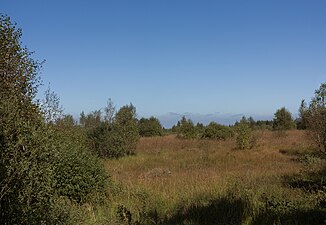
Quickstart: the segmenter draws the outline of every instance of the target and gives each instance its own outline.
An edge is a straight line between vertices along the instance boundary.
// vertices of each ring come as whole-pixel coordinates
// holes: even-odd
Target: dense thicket
[[[153,117],[149,117],[151,118],[142,118],[138,121],[139,133],[141,136],[145,137],[158,136],[162,136],[163,134],[163,128],[160,122],[157,118]]]
[[[70,203],[83,201],[93,192],[102,191],[106,180],[104,169],[98,160],[75,144],[69,137],[65,137],[50,124],[46,123],[42,112],[38,104],[34,100],[39,82],[38,74],[41,64],[37,61],[31,58],[31,53],[27,48],[23,48],[20,40],[22,33],[11,21],[9,17],[1,15],[0,20],[0,224],[66,224],[73,223],[70,214],[70,210],[65,199],[70,199]]]
[[[273,128],[276,130],[288,130],[293,129],[295,128],[295,124],[291,114],[285,107],[282,107],[275,112],[274,117],[273,124]]]
[[[201,137],[206,139],[225,140],[233,136],[233,131],[230,127],[218,124],[214,122],[212,122],[204,128],[204,131]]]
[[[94,152],[101,157],[117,158],[122,156],[134,154],[139,137],[138,123],[136,117],[136,108],[131,104],[121,107],[118,112],[114,112],[110,118],[103,116],[101,110],[94,111],[86,116],[82,113],[80,118],[80,122],[86,133],[87,145],[90,151]],[[110,111],[107,107],[104,112]]]
[[[195,126],[194,125],[193,123],[189,118],[188,121],[184,115],[180,121],[179,120],[175,129],[179,138],[189,139],[193,139],[198,137],[198,133]]]

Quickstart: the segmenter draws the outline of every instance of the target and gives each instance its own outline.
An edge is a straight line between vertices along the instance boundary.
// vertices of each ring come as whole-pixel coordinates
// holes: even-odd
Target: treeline
[[[236,136],[238,149],[243,149],[252,148],[255,144],[255,137],[252,131],[266,129],[274,131],[284,131],[294,129],[307,130],[308,133],[322,151],[326,152],[326,83],[323,83],[316,91],[308,106],[303,99],[299,108],[299,118],[293,119],[292,115],[284,106],[275,112],[273,120],[259,120],[255,121],[252,117],[248,118],[244,117],[239,121],[235,122],[235,124],[227,126],[212,122],[205,126],[201,123],[194,124],[191,120],[184,117],[174,125],[170,131],[175,134],[180,138],[191,139],[199,138],[202,139],[207,139],[224,140]]]
[[[275,112],[273,120],[256,120],[252,117],[243,117],[240,121],[236,121],[235,124],[227,126],[215,122],[211,122],[207,125],[200,123],[194,124],[192,120],[188,119],[184,116],[170,129],[165,129],[156,117],[136,119],[136,109],[132,104],[124,106],[116,112],[113,102],[109,99],[107,106],[100,110],[96,110],[86,115],[83,111],[80,115],[79,122],[71,122],[77,126],[83,128],[86,132],[86,137],[89,150],[95,152],[101,157],[120,157],[126,155],[134,154],[137,142],[140,137],[145,137],[160,136],[174,134],[179,138],[188,139],[201,139],[224,140],[234,137],[236,138],[239,149],[245,149],[254,147],[257,139],[254,134],[254,130],[259,130],[284,131],[294,129],[308,129],[311,134],[314,133],[314,137],[320,146],[324,146],[323,142],[319,137],[318,141],[316,138],[324,135],[317,134],[316,127],[318,127],[314,121],[319,121],[320,124],[326,123],[322,117],[323,106],[319,107],[319,109],[314,109],[322,103],[317,103],[323,94],[324,84],[322,84],[320,88],[316,91],[316,95],[313,99],[308,107],[303,100],[299,109],[299,118],[294,119],[291,113],[284,106]],[[55,121],[57,125],[61,124],[70,117],[72,121],[72,116],[66,116]],[[316,110],[320,113],[317,119]],[[321,126],[318,132],[322,132]]]

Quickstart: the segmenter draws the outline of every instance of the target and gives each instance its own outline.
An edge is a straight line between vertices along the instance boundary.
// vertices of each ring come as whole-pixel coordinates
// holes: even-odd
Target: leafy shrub
[[[136,146],[140,137],[137,123],[136,114],[136,108],[131,104],[121,107],[119,111],[116,113],[115,118],[113,125],[113,131],[117,133],[119,141],[121,141],[124,152],[127,155],[134,154],[135,150],[136,150]]]
[[[163,130],[162,126],[157,118],[153,117],[148,118],[150,119],[142,118],[138,121],[139,133],[141,136],[145,137],[158,136],[162,136],[163,134]]]
[[[273,122],[273,128],[276,130],[288,130],[293,129],[295,128],[295,124],[292,117],[291,113],[284,107],[282,108],[277,110],[275,114],[274,114],[275,116]]]
[[[137,122],[136,117],[136,108],[132,105],[128,105],[122,107],[116,114],[111,124],[107,121],[98,121],[95,125],[86,128],[87,130],[87,142],[90,150],[96,153],[101,157],[105,157],[116,158],[126,155],[133,154],[136,148],[137,143],[139,139],[139,134]]]
[[[38,70],[41,65],[30,57],[31,53],[26,48],[22,48],[20,42],[21,34],[21,30],[16,28],[11,22],[9,17],[4,16],[0,16],[0,130],[0,224],[31,224],[50,223],[55,215],[47,211],[54,206],[50,201],[53,197],[53,176],[51,168],[51,160],[54,156],[51,145],[46,126],[42,121],[38,107],[32,101],[36,93],[36,88],[38,84]]]
[[[66,141],[61,144],[57,159],[54,163],[54,170],[55,186],[57,193],[61,196],[67,196],[71,200],[75,201],[78,203],[84,203],[89,201],[92,193],[104,193],[107,176],[103,166],[99,159],[85,148],[84,146],[75,141],[70,138],[67,139],[70,141]],[[66,138],[61,135],[62,139]]]
[[[126,152],[124,148],[124,141],[122,136],[114,130],[113,126],[108,124],[104,122],[102,122],[96,126],[87,130],[87,137],[88,145],[91,151],[95,152],[98,156],[105,158],[105,157],[114,158],[122,157],[122,156],[126,155]]]
[[[181,120],[178,123],[178,128],[176,128],[177,132],[177,137],[187,139],[192,139],[197,138],[198,135],[197,134],[196,128],[191,120],[189,118],[188,120],[183,116]]]
[[[202,137],[203,138],[219,140],[225,140],[233,136],[233,132],[231,128],[226,126],[221,125],[214,122],[211,122],[205,129],[203,134]]]
[[[236,126],[236,131],[237,135],[236,140],[238,150],[239,149],[250,149],[254,147],[255,143],[255,139],[253,135],[252,131],[250,127],[250,124],[244,116]]]
[[[197,133],[199,137],[202,137],[204,133],[206,127],[201,123],[198,122],[195,127]]]
[[[76,224],[72,215],[73,204],[67,199],[68,204],[62,204],[61,198],[67,196],[83,200],[83,196],[88,194],[90,189],[99,190],[103,179],[100,165],[97,160],[81,150],[73,149],[67,139],[62,139],[53,128],[53,124],[46,123],[40,108],[34,100],[39,82],[38,74],[41,64],[31,58],[31,54],[27,48],[22,48],[20,42],[21,30],[16,28],[7,16],[0,16],[0,148],[0,224]],[[58,186],[63,179],[68,189]],[[76,191],[81,192],[80,196],[74,196]],[[84,181],[76,184],[75,180]],[[72,167],[72,172],[66,169]]]
[[[315,95],[312,99],[309,105],[309,108],[303,108],[304,119],[306,120],[306,124],[307,128],[310,132],[312,138],[321,150],[325,152],[326,154],[326,83],[324,83],[315,91]]]

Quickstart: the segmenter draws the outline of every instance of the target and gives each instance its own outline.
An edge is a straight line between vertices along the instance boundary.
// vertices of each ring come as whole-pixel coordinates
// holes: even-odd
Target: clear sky
[[[255,0],[195,0],[95,0],[91,1],[59,0],[54,1],[34,0],[0,0],[0,12],[9,15],[23,30],[23,42],[30,50],[35,51],[34,58],[46,60],[42,72],[42,78],[45,84],[51,82],[51,87],[60,97],[66,113],[77,115],[83,110],[87,112],[100,108],[106,104],[107,99],[111,98],[119,106],[132,102],[136,107],[139,116],[164,115],[170,112],[181,114],[188,112],[202,115],[217,113],[228,115],[239,114],[272,116],[277,109],[285,105],[293,114],[297,113],[301,98],[309,99],[322,82],[326,82],[326,0]]]

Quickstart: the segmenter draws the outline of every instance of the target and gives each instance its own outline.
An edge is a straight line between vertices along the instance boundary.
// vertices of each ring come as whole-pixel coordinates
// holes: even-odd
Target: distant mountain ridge
[[[248,117],[252,117],[256,120],[270,120],[274,117],[273,116],[272,114],[268,115],[259,115],[238,113],[238,114],[216,112],[207,114],[193,113],[188,112],[182,113],[170,112],[168,113],[159,115],[155,116],[155,117],[159,119],[162,125],[166,128],[170,128],[174,125],[184,116],[188,119],[190,119],[196,124],[197,122],[205,124],[205,125],[210,123],[211,122],[216,122],[220,124],[229,125],[231,125],[238,121],[244,116]]]

